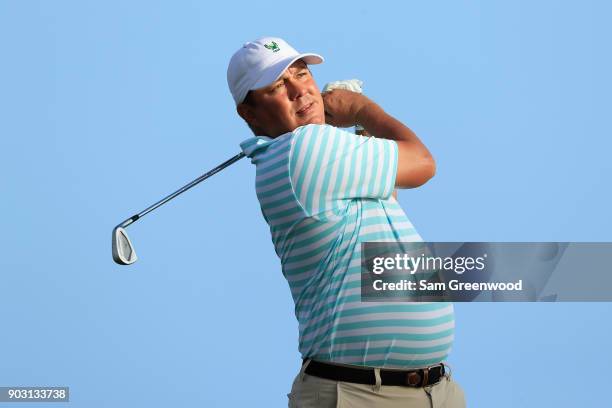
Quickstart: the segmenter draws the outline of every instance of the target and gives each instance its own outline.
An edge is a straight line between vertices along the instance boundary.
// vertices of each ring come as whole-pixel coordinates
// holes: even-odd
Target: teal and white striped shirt
[[[283,273],[289,283],[299,324],[299,349],[303,357],[346,364],[399,368],[421,367],[443,361],[450,351],[454,333],[454,312],[451,303],[432,303],[360,302],[361,242],[406,241],[423,241],[392,195],[397,169],[397,144],[390,140],[361,136],[327,125],[307,125],[274,139],[263,137],[253,137],[241,143],[242,149],[256,166],[256,191],[264,217],[269,225],[276,252],[281,261]]]

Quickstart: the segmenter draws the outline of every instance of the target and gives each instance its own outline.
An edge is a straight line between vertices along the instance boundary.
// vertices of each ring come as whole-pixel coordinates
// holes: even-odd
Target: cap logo
[[[279,48],[277,43],[273,41],[269,44],[264,44],[264,47],[274,52],[280,51],[280,48]]]

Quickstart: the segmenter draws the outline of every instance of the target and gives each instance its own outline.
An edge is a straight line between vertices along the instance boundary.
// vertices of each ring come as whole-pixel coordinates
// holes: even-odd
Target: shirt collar
[[[256,136],[247,139],[240,143],[240,147],[247,157],[252,158],[256,153],[256,152],[266,148],[272,144],[278,139],[273,139],[269,137],[265,136]]]

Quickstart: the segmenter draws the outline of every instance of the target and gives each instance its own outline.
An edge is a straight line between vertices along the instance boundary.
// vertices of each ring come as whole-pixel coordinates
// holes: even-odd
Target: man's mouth
[[[310,102],[312,103],[307,104],[301,108],[296,112],[299,115],[303,115],[308,113],[311,111],[314,104],[314,102]]]

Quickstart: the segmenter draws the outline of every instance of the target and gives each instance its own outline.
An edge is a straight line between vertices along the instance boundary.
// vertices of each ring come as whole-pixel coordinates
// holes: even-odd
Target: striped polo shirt
[[[361,136],[327,125],[305,125],[274,139],[266,137],[253,137],[241,143],[242,150],[256,166],[256,191],[263,215],[269,225],[275,250],[280,259],[283,273],[289,284],[295,304],[295,311],[299,326],[299,350],[303,357],[345,364],[394,368],[413,368],[434,364],[445,360],[451,348],[454,332],[454,312],[451,303],[379,302],[360,302],[361,242],[423,241],[393,196],[397,165],[397,144],[391,140]]]

